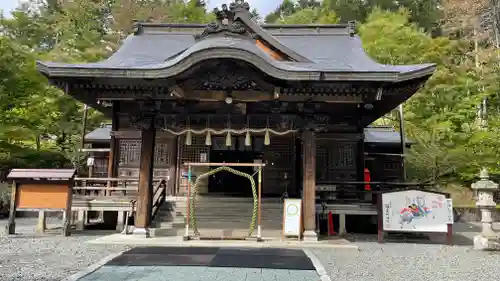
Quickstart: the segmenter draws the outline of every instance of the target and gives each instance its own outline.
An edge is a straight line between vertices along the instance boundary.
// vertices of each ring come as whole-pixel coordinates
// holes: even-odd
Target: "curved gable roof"
[[[38,70],[50,77],[86,77],[163,78],[175,76],[195,64],[207,59],[224,58],[243,60],[257,67],[269,75],[282,80],[324,80],[328,81],[349,80],[365,80],[395,82],[428,76],[432,74],[435,68],[435,64],[428,64],[397,66],[379,64],[369,57],[363,49],[361,39],[355,35],[351,25],[259,25],[250,18],[248,3],[239,2],[228,8],[224,4],[222,11],[215,12],[219,20],[211,25],[138,23],[136,33],[127,37],[118,51],[106,60],[94,63],[78,64],[68,64],[49,62],[37,62]],[[273,50],[285,55],[289,60],[276,60],[256,44],[256,39],[264,42]]]

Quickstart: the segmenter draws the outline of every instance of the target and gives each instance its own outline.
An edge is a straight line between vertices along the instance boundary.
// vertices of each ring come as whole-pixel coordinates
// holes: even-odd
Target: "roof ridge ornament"
[[[230,3],[230,9],[231,11],[235,11],[237,9],[243,9],[248,11],[250,10],[250,6],[248,2],[246,2],[243,0],[234,0],[234,1]]]
[[[216,21],[209,23],[203,33],[195,36],[196,40],[199,40],[212,34],[222,33],[229,34],[235,34],[240,35],[244,34],[247,30],[246,26],[239,20],[235,16],[236,12],[248,12],[250,9],[250,5],[243,0],[235,0],[228,5],[226,4],[222,4],[220,9],[216,8],[213,9],[213,13],[216,17]]]

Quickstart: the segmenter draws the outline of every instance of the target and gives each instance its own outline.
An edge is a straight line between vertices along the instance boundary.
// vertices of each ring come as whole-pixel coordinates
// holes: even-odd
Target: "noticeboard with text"
[[[408,190],[404,191],[390,192],[382,194],[382,222],[384,231],[426,232],[442,232],[444,233],[448,231],[448,224],[453,224],[453,211],[452,200],[447,198],[445,194],[415,190]]]
[[[284,236],[301,236],[301,227],[302,199],[285,199],[284,206],[283,232]]]

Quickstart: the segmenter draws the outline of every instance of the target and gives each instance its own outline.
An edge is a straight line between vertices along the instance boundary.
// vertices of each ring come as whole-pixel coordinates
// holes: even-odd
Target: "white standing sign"
[[[453,224],[453,210],[452,201],[443,194],[414,190],[406,190],[408,191],[390,192],[382,194],[382,204],[383,226],[383,231],[397,231],[420,232],[448,232],[447,224]]]
[[[284,203],[283,236],[301,236],[301,223],[302,203],[302,199],[285,199]]]

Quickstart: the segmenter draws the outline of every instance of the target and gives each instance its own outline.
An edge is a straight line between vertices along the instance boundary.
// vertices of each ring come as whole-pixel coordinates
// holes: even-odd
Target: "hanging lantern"
[[[210,131],[207,130],[206,138],[205,141],[205,145],[207,146],[211,146],[212,142],[211,141],[211,135]]]
[[[185,141],[185,145],[189,146],[192,145],[192,135],[191,130],[188,130],[186,134]]]
[[[245,138],[245,146],[251,146],[251,136],[249,130],[247,130]]]
[[[266,146],[270,145],[270,135],[269,130],[266,130],[264,138],[264,145],[266,145]]]
[[[230,131],[228,131],[226,137],[226,146],[231,147],[232,145],[232,140]]]

